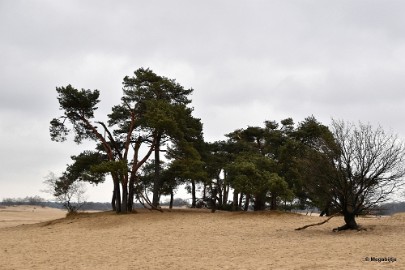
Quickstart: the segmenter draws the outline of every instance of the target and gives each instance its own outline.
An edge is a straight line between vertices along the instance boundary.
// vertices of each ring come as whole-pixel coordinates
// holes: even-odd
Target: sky
[[[330,125],[332,119],[381,125],[385,129],[404,138],[405,87],[405,1],[383,0],[316,0],[207,0],[203,1],[183,0],[166,1],[162,0],[139,1],[73,0],[0,0],[0,199],[39,195],[46,198],[43,181],[50,172],[61,173],[71,161],[69,157],[89,148],[89,144],[77,145],[72,141],[58,143],[51,141],[49,134],[49,121],[62,114],[57,101],[55,88],[70,84],[79,89],[98,89],[101,93],[99,108],[96,117],[101,119],[110,112],[111,107],[120,102],[123,78],[141,67],[149,68],[159,75],[174,79],[186,88],[193,88],[192,103],[195,117],[201,118],[204,128],[204,137],[208,142],[224,139],[224,134],[249,126],[261,126],[265,120],[280,120],[290,117],[297,123],[312,115],[325,125]],[[90,201],[111,201],[112,183],[108,181],[96,187],[88,187],[87,196]]]

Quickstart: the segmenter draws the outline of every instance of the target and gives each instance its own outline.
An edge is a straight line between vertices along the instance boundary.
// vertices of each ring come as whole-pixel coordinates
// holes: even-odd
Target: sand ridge
[[[211,213],[206,210],[178,210],[161,212],[140,210],[136,214],[118,215],[112,212],[90,213],[55,220],[49,219],[41,223],[28,225],[0,228],[0,269],[236,269],[405,269],[405,214],[381,218],[375,217],[359,218],[358,222],[367,228],[367,231],[332,232],[332,228],[342,225],[342,218],[337,217],[322,226],[312,227],[302,231],[294,231],[295,228],[308,224],[323,221],[323,217],[276,212],[247,213],[241,212],[221,212]],[[395,258],[397,262],[384,262],[366,261],[366,258],[386,258]],[[0,212],[0,221],[4,213]]]

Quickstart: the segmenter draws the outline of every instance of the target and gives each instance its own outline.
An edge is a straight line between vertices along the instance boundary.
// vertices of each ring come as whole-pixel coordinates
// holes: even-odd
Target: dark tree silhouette
[[[336,173],[334,178],[330,182],[330,189],[332,193],[334,205],[340,210],[344,217],[345,225],[337,228],[335,230],[355,229],[359,228],[355,219],[356,215],[362,214],[366,211],[387,200],[392,193],[396,191],[399,186],[403,184],[403,178],[405,174],[405,144],[399,140],[397,136],[385,133],[381,127],[373,128],[372,126],[359,123],[357,126],[353,124],[334,120],[332,126],[332,130],[339,148],[339,154],[335,161]]]

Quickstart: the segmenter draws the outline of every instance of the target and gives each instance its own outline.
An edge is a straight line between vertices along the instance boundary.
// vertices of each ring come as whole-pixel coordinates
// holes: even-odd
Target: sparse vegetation
[[[44,183],[48,188],[44,191],[54,196],[55,199],[62,204],[65,209],[70,213],[76,212],[82,208],[86,203],[85,191],[84,182],[72,181],[64,175],[60,177],[56,177],[52,172],[47,177]]]

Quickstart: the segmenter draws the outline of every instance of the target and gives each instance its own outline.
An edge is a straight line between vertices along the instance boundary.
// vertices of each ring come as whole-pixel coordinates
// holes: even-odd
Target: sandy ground
[[[8,207],[0,206],[0,229],[6,227],[10,227],[25,224],[32,224],[55,219],[61,218],[66,216],[66,212],[58,209],[51,208],[38,206],[27,206],[12,206]]]
[[[359,218],[358,222],[365,227],[367,231],[332,232],[332,228],[343,224],[341,216],[334,218],[324,225],[312,227],[297,232],[294,228],[324,220],[320,217],[275,212],[271,213],[237,213],[217,212],[213,214],[204,210],[177,210],[162,213],[143,210],[135,214],[119,215],[109,212],[82,214],[68,218],[62,218],[64,212],[50,208],[40,209],[26,208],[0,208],[0,269],[189,269],[405,269],[405,214],[398,214],[392,217],[378,217]],[[387,258],[395,258],[395,262],[366,261],[367,258]],[[45,222],[19,226],[41,220]]]

